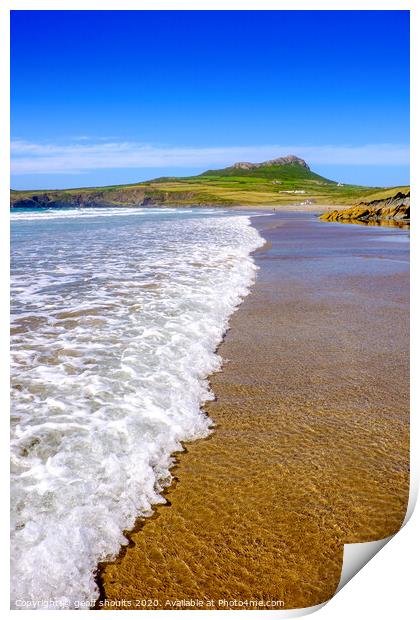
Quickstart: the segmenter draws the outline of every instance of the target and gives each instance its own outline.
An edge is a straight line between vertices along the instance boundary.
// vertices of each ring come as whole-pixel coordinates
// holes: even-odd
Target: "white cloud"
[[[216,147],[162,147],[132,142],[102,141],[62,144],[54,144],[34,143],[19,139],[11,142],[11,169],[13,175],[64,173],[78,173],[90,170],[120,168],[199,168],[203,169],[224,167],[236,161],[260,161],[290,154],[294,154],[305,159],[311,167],[328,164],[349,165],[407,165],[409,161],[409,149],[408,145],[384,144],[374,144],[359,146],[347,146],[325,145],[321,146],[277,145]]]

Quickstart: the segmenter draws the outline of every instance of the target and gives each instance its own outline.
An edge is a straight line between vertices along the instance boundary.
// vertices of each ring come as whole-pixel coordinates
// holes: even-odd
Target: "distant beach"
[[[216,400],[206,404],[205,410],[214,422],[214,432],[205,439],[185,444],[186,450],[178,454],[173,483],[164,493],[167,503],[156,508],[152,517],[139,520],[129,536],[130,542],[115,561],[100,566],[98,581],[102,590],[98,607],[122,601],[143,602],[146,607],[170,608],[181,599],[212,601],[211,608],[227,609],[225,601],[242,600],[246,609],[255,608],[253,601],[261,601],[264,609],[308,607],[332,597],[340,579],[343,543],[379,540],[397,531],[404,518],[408,495],[409,474],[408,359],[408,294],[409,288],[408,231],[403,229],[320,222],[313,213],[284,212],[251,219],[267,243],[253,254],[259,271],[251,292],[230,320],[230,328],[218,352],[224,359],[223,371],[210,376]]]

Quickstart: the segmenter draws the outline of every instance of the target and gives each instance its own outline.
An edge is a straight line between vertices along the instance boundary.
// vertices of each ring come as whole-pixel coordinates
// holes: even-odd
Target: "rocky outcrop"
[[[374,200],[369,202],[362,202],[352,207],[346,209],[327,212],[322,215],[321,219],[327,221],[358,222],[376,222],[387,221],[410,222],[410,192],[405,193],[399,192],[394,195],[383,199]]]
[[[32,194],[29,192],[11,192],[11,207],[16,208],[53,208],[76,207],[100,207],[124,205],[125,206],[133,206],[142,205],[147,198],[147,193],[145,188],[136,188],[114,189],[84,190],[54,191]]]
[[[295,164],[299,165],[309,170],[309,166],[304,160],[293,155],[289,155],[287,156],[265,161],[260,163],[242,162],[238,162],[233,164],[232,168],[248,170],[254,169],[262,167],[273,166],[281,166]]]

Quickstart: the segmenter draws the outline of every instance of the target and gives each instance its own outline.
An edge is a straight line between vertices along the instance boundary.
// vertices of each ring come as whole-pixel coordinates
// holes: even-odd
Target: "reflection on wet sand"
[[[407,221],[391,219],[387,220],[370,220],[366,221],[358,219],[349,219],[345,220],[339,220],[339,224],[357,224],[367,226],[375,226],[396,228],[403,229],[410,229],[410,220]]]

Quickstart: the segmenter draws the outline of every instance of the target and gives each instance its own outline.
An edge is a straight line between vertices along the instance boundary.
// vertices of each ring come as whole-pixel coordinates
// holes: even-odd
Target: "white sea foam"
[[[40,601],[36,607],[51,607],[52,603],[73,607],[80,600],[96,599],[98,592],[93,573],[99,561],[112,558],[127,541],[121,532],[132,527],[138,515],[151,515],[153,505],[163,502],[160,492],[171,480],[172,452],[183,449],[180,442],[207,436],[211,423],[199,407],[212,397],[206,377],[220,367],[221,360],[215,351],[228,325],[228,318],[251,286],[256,268],[250,255],[263,241],[246,216],[205,212],[131,215],[100,212],[90,223],[71,212],[66,219],[46,221],[43,214],[33,214],[35,221],[14,222],[12,292],[14,309],[12,351],[13,396],[12,427],[12,607],[20,606],[16,601]]]
[[[175,209],[170,207],[165,208],[163,207],[156,208],[150,207],[136,207],[128,207],[102,208],[98,207],[84,208],[76,208],[26,209],[14,209],[11,214],[11,221],[23,221],[38,220],[79,218],[118,217],[129,215],[136,215],[134,216],[145,215],[171,213],[175,212]],[[198,212],[198,209],[177,208],[176,213],[189,213]],[[210,208],[206,209],[201,208],[199,213],[204,214],[215,213],[215,209]]]

